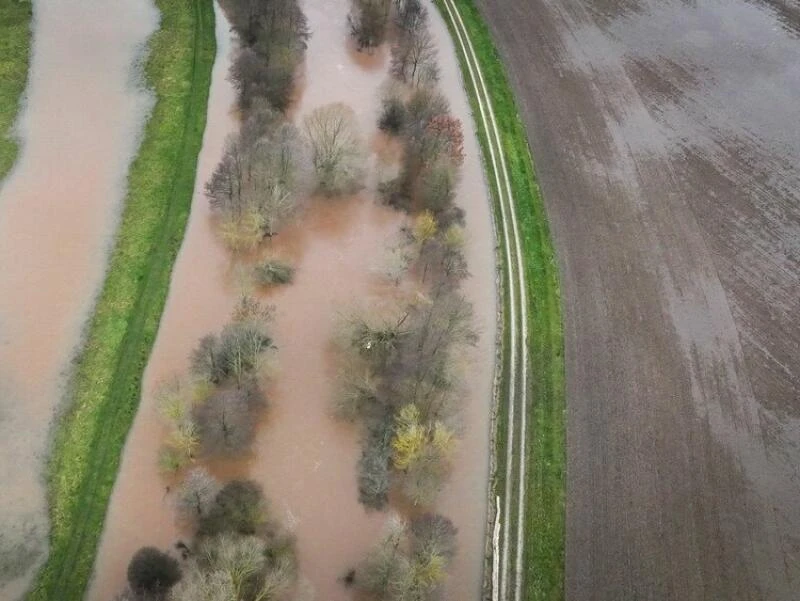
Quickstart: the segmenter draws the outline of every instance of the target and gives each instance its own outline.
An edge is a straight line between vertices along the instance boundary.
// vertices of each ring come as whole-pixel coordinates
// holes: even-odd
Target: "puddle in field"
[[[137,146],[151,98],[139,84],[134,67],[159,19],[151,1],[123,0],[109,4],[83,0],[42,0],[35,2],[31,69],[19,131],[23,144],[19,161],[0,191],[0,423],[3,452],[0,456],[0,479],[4,484],[0,500],[0,599],[15,599],[22,595],[46,553],[47,523],[43,471],[51,419],[63,393],[65,373],[101,279],[123,197],[127,168]]]
[[[362,558],[378,537],[386,514],[365,511],[357,501],[356,466],[360,451],[357,431],[330,418],[329,407],[336,381],[329,343],[339,314],[355,304],[386,297],[387,286],[378,275],[386,247],[395,237],[404,217],[375,203],[372,191],[383,169],[382,160],[398,156],[397,146],[377,135],[378,88],[386,79],[388,51],[369,57],[357,56],[346,42],[347,0],[313,0],[303,5],[313,34],[308,49],[302,96],[293,112],[297,119],[326,102],[342,101],[354,108],[372,153],[368,190],[346,200],[313,200],[295,224],[281,231],[270,243],[274,252],[292,258],[297,269],[294,282],[262,296],[277,308],[272,329],[278,351],[278,371],[270,391],[270,409],[256,441],[253,458],[225,468],[225,476],[248,476],[261,482],[274,512],[296,535],[301,573],[320,600],[333,601],[352,597],[339,579]],[[174,524],[167,484],[157,471],[156,456],[164,434],[151,394],[157,382],[172,374],[186,372],[189,354],[201,335],[218,330],[226,322],[240,292],[227,253],[216,240],[202,187],[219,159],[225,136],[237,126],[229,112],[235,98],[227,76],[228,27],[219,17],[217,31],[220,52],[214,71],[208,118],[191,219],[173,276],[168,301],[152,356],[145,375],[143,401],[129,438],[108,514],[90,600],[106,601],[124,584],[126,564],[137,547],[154,544],[166,548],[180,535]],[[494,350],[494,255],[490,217],[475,136],[468,131],[461,201],[468,214],[468,258],[473,276],[464,288],[476,306],[477,322],[482,334],[469,377],[464,419],[466,432],[458,453],[452,481],[442,494],[440,508],[459,528],[459,552],[448,587],[448,599],[478,598],[482,568],[486,478],[488,469],[488,425]],[[450,97],[455,114],[467,123],[469,116],[448,34],[436,13],[431,15],[432,26],[441,46],[444,92]]]

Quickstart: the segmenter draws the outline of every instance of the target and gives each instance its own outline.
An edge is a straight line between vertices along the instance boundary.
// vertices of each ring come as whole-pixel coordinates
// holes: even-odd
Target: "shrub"
[[[294,268],[289,264],[277,259],[268,259],[255,267],[253,271],[253,276],[255,280],[259,285],[266,286],[276,284],[287,284],[292,282],[294,275]]]
[[[404,35],[392,46],[391,55],[390,71],[393,76],[403,82],[415,86],[429,86],[436,83],[439,78],[439,68],[437,62],[437,51],[435,41],[426,26],[420,26],[411,30]]]

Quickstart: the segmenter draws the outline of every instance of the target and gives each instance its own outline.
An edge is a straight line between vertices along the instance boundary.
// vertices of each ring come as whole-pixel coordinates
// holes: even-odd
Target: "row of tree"
[[[463,211],[454,204],[459,172],[464,159],[463,135],[460,121],[450,114],[447,100],[433,85],[439,73],[434,59],[428,68],[436,77],[421,79],[415,75],[416,63],[400,52],[407,40],[430,39],[427,9],[417,0],[398,0],[386,7],[393,45],[392,82],[385,95],[378,127],[401,140],[404,150],[399,175],[381,186],[383,197],[390,205],[412,213],[413,223],[403,231],[403,242],[393,251],[392,277],[397,281],[407,276],[419,290],[410,300],[378,315],[351,315],[339,342],[346,360],[337,401],[338,416],[363,424],[364,449],[359,468],[360,499],[369,508],[380,509],[386,506],[392,481],[398,482],[402,493],[416,505],[430,506],[444,480],[458,422],[457,402],[460,395],[459,359],[465,346],[475,343],[471,307],[458,288],[468,273],[464,256]],[[355,0],[349,19],[351,32],[365,29],[365,3]]]
[[[451,115],[448,101],[435,86],[439,76],[436,48],[428,26],[428,11],[419,0],[353,0],[348,20],[350,32],[360,49],[371,50],[388,39],[391,44],[390,84],[385,88],[378,128],[401,142],[403,153],[397,176],[378,188],[385,203],[410,214],[410,224],[403,229],[400,243],[393,249],[387,274],[398,284],[398,291],[413,289],[394,308],[373,308],[347,317],[337,341],[343,363],[334,411],[338,417],[362,426],[362,452],[358,467],[359,499],[368,509],[386,509],[393,490],[418,508],[431,508],[448,476],[460,426],[460,402],[464,394],[462,378],[464,350],[476,342],[471,306],[459,289],[468,272],[464,251],[464,213],[454,202],[464,155],[464,140],[460,121]],[[427,601],[440,598],[446,570],[455,553],[455,529],[447,517],[414,511],[411,519],[390,518],[386,534],[353,574],[353,583],[372,598],[388,601],[412,600]]]
[[[220,217],[220,230],[223,241],[233,252],[254,250],[263,240],[273,237],[297,214],[302,201],[311,191],[327,197],[335,197],[355,192],[361,188],[364,176],[365,151],[352,109],[341,103],[334,103],[317,108],[304,119],[302,132],[270,106],[260,101],[247,110],[240,132],[229,136],[222,158],[205,188],[212,208]]]
[[[202,338],[191,355],[189,377],[165,384],[158,394],[160,409],[171,428],[158,458],[162,470],[177,475],[190,466],[173,497],[179,520],[194,532],[189,543],[179,542],[168,553],[148,546],[135,553],[128,567],[128,585],[118,598],[128,601],[263,601],[281,598],[296,582],[297,566],[293,539],[270,517],[263,492],[255,482],[240,479],[221,484],[200,465],[203,460],[237,457],[248,451],[254,439],[256,425],[267,403],[263,390],[264,371],[275,348],[268,330],[273,311],[245,294],[223,331]],[[263,239],[273,236],[296,214],[301,200],[312,188],[316,154],[313,142],[283,116],[293,100],[297,70],[303,60],[310,33],[298,0],[220,0],[240,46],[229,73],[238,93],[237,102],[242,121],[239,132],[227,140],[224,154],[205,189],[211,205],[220,218],[220,233],[227,246],[234,251],[254,250]],[[294,274],[291,266],[273,256],[253,268],[253,278],[260,284],[288,283]]]
[[[208,335],[202,338],[191,356],[190,378],[183,380],[177,379],[164,384],[158,394],[159,409],[171,428],[159,457],[160,465],[164,471],[174,473],[198,459],[225,458],[233,457],[247,451],[255,436],[255,427],[260,413],[267,405],[261,382],[274,349],[268,329],[272,311],[252,298],[244,296],[234,312],[231,323],[225,326],[219,335]]]

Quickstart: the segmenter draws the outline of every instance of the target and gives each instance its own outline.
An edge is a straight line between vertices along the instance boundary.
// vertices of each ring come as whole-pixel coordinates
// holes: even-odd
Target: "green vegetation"
[[[10,136],[20,105],[20,100],[26,84],[29,64],[31,35],[30,24],[32,16],[32,2],[25,0],[8,0],[0,4],[0,182],[2,182],[16,160],[18,149],[17,141]]]
[[[501,59],[496,50],[487,26],[471,0],[455,0],[473,44],[490,94],[502,140],[502,147],[511,180],[522,239],[528,300],[529,340],[533,379],[528,411],[529,421],[526,455],[528,470],[524,562],[525,576],[523,598],[531,600],[548,599],[563,599],[564,565],[565,481],[565,404],[563,338],[558,272],[543,203],[537,184],[526,136]],[[504,489],[507,425],[505,407],[501,406],[496,443],[497,471],[494,486],[499,495]],[[485,157],[489,157],[487,135],[484,124],[477,120],[480,141]],[[443,0],[435,1],[455,37]],[[467,86],[475,115],[479,114],[475,91]],[[465,60],[456,44],[465,78],[469,78]],[[496,205],[500,201],[491,176],[489,180]],[[502,392],[508,392],[508,373],[503,373]],[[509,332],[505,329],[504,353],[507,349]],[[511,558],[516,541],[511,540]]]
[[[76,363],[68,405],[54,436],[48,474],[51,526],[49,558],[29,596],[30,600],[82,599],[89,579],[111,489],[114,483],[123,445],[140,399],[141,377],[155,337],[166,296],[172,267],[188,220],[195,178],[197,156],[202,144],[210,78],[216,51],[213,6],[211,0],[156,0],[162,17],[160,30],[151,38],[145,74],[158,99],[146,127],[142,146],[131,167],[128,182],[129,191],[107,276],[86,334],[86,343]]]

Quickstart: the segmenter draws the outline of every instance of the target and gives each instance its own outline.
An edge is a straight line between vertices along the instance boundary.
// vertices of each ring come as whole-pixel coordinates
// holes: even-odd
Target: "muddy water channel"
[[[68,364],[100,282],[123,196],[126,171],[136,147],[151,99],[138,82],[137,62],[147,39],[157,26],[158,14],[149,0],[121,0],[112,4],[80,0],[40,0],[35,3],[34,40],[27,99],[19,127],[23,147],[19,162],[0,192],[0,424],[3,451],[0,458],[0,599],[14,599],[22,594],[46,551],[47,525],[43,468],[52,416],[61,398]]]
[[[392,168],[384,162],[392,155],[376,132],[380,85],[387,79],[388,51],[369,57],[354,52],[346,43],[347,0],[308,0],[303,6],[312,32],[298,101],[292,113],[297,121],[320,105],[340,101],[353,107],[371,152],[368,187],[355,197],[331,200],[311,199],[295,223],[279,232],[263,249],[290,259],[297,269],[293,283],[258,296],[275,307],[274,336],[279,364],[268,392],[270,407],[249,459],[211,468],[220,478],[249,477],[261,482],[275,514],[296,536],[302,584],[316,599],[330,601],[352,597],[340,578],[363,558],[379,537],[387,514],[365,511],[357,499],[356,466],[361,450],[357,429],[333,420],[329,411],[336,384],[335,362],[330,343],[342,312],[389,298],[394,289],[380,275],[388,246],[396,241],[405,216],[377,204],[374,190],[380,176]],[[157,453],[165,433],[152,396],[159,381],[187,371],[189,355],[200,337],[223,327],[242,291],[238,269],[217,238],[202,187],[221,156],[225,136],[238,126],[231,112],[235,95],[226,77],[231,46],[227,26],[218,13],[217,31],[219,54],[214,68],[207,126],[190,222],[173,276],[167,305],[145,378],[142,404],[129,438],[109,510],[89,599],[107,601],[124,583],[126,565],[134,551],[143,545],[170,546],[181,534],[175,524],[170,485],[157,471]],[[465,122],[466,156],[459,202],[467,211],[467,257],[472,275],[463,289],[475,306],[480,341],[472,354],[464,408],[464,435],[456,453],[454,472],[437,509],[452,519],[459,530],[459,553],[451,571],[448,599],[479,598],[481,576],[489,445],[488,441],[495,335],[494,249],[491,221],[478,150],[451,43],[442,21],[431,11],[431,27],[439,43],[443,92],[450,98],[454,114]]]

